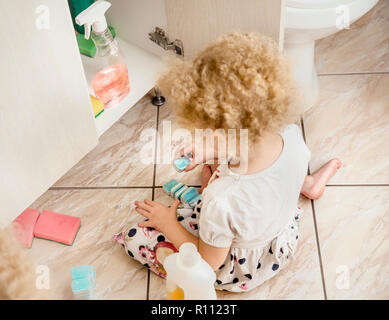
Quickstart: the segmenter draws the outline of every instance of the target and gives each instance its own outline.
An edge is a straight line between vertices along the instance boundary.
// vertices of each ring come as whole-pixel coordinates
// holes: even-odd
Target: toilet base
[[[300,88],[305,101],[302,106],[302,112],[306,111],[316,103],[318,96],[318,81],[314,63],[314,57],[315,41],[326,37],[332,35],[346,27],[347,29],[347,24],[338,23],[347,20],[351,24],[360,18],[376,5],[379,0],[329,0],[325,1],[305,0],[286,0],[285,27],[285,40],[284,42],[285,54],[290,60],[293,68],[293,74],[297,84]]]

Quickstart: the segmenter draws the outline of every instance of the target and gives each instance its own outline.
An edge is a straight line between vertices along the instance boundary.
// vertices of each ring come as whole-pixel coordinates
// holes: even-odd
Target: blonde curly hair
[[[13,226],[4,227],[0,226],[0,300],[40,299],[47,299],[47,295],[36,289],[35,284],[36,275],[35,274],[34,263],[32,262],[27,254],[19,244],[15,235]]]
[[[172,110],[180,124],[189,129],[248,129],[250,141],[257,142],[264,132],[279,130],[294,118],[291,111],[297,97],[287,61],[279,51],[278,46],[272,39],[255,33],[232,33],[220,37],[212,44],[197,54],[192,61],[186,62],[176,59],[166,72],[160,77],[157,85],[171,102]]]

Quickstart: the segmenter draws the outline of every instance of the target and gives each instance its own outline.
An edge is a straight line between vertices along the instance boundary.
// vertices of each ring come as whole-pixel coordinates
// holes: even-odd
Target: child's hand
[[[202,144],[198,141],[192,141],[194,142],[184,144],[184,146],[175,151],[174,161],[178,158],[184,156],[188,156],[189,154],[193,161],[183,170],[186,172],[190,171],[197,167],[199,164],[206,163],[211,163],[209,164],[217,163],[217,148],[212,149],[208,147],[204,141]]]
[[[162,204],[156,201],[144,200],[144,202],[135,201],[136,208],[134,209],[141,215],[149,220],[139,223],[139,227],[151,227],[156,229],[164,233],[167,227],[171,226],[171,224],[177,222],[177,209],[180,202],[179,200],[175,200],[169,207]]]

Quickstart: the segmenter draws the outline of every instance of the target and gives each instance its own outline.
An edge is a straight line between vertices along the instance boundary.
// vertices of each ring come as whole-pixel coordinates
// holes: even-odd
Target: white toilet
[[[292,61],[294,77],[296,81],[301,88],[305,99],[302,113],[313,106],[317,99],[318,93],[317,75],[314,63],[314,55],[315,41],[333,34],[343,29],[347,24],[347,18],[350,24],[357,20],[375,6],[379,0],[286,0],[285,17],[285,30],[284,49],[285,55]]]

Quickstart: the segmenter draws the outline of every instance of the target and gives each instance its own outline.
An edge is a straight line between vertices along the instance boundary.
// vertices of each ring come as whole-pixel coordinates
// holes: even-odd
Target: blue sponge
[[[195,188],[191,187],[181,196],[181,201],[184,203],[188,204],[192,207],[194,207],[200,198],[200,196],[198,192]]]
[[[179,172],[183,172],[187,166],[191,163],[191,161],[188,157],[184,156],[177,159],[173,162],[174,168]]]
[[[185,184],[178,182],[171,190],[170,195],[175,198],[176,198],[175,196],[180,190],[181,189],[185,187]]]
[[[168,195],[172,195],[171,192],[172,188],[176,186],[179,183],[174,179],[173,179],[169,181],[163,185],[163,189]]]
[[[175,199],[181,200],[181,198],[182,194],[186,192],[188,190],[188,186],[187,186],[184,184],[182,184],[182,185],[179,189],[175,191],[173,195]]]
[[[194,207],[199,199],[200,199],[200,195],[196,189],[192,187],[189,187],[183,183],[177,182],[176,180],[172,179],[164,185],[163,186],[163,190],[169,195],[176,199],[180,200],[182,204],[187,204],[192,207]]]

